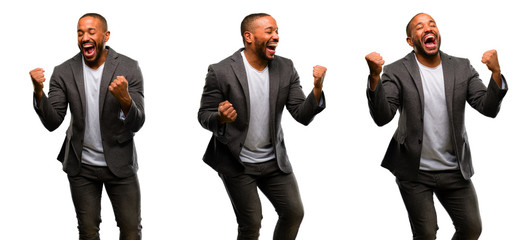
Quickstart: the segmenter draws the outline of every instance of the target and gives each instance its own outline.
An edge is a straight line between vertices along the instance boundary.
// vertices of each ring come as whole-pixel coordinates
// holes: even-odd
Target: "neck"
[[[268,60],[263,59],[258,56],[253,50],[249,50],[247,47],[244,51],[244,54],[249,64],[254,68],[259,71],[261,71],[265,69],[268,63]]]
[[[427,67],[434,68],[440,65],[441,61],[440,53],[437,53],[437,54],[433,56],[429,56],[424,54],[421,54],[415,51],[416,56],[418,61],[423,65]]]

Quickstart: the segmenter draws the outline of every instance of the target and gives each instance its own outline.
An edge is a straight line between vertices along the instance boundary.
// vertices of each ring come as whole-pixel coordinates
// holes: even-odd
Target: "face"
[[[278,32],[278,28],[275,19],[269,16],[265,16],[267,17],[262,17],[255,20],[254,25],[253,32],[250,32],[251,36],[247,41],[254,48],[255,52],[259,58],[269,61],[273,59],[275,54],[279,39]]]
[[[407,38],[407,41],[410,46],[414,47],[416,53],[421,54],[425,56],[434,56],[438,55],[441,42],[441,38],[435,20],[430,16],[426,14],[419,14],[410,22],[411,28],[411,36]]]
[[[89,64],[95,64],[100,61],[104,51],[105,45],[109,38],[110,32],[104,29],[103,23],[97,18],[91,17],[88,16],[80,19],[78,23],[77,31],[78,35],[78,45],[84,57],[84,60]]]

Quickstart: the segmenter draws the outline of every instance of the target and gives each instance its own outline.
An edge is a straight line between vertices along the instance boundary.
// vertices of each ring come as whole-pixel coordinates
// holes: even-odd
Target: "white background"
[[[111,35],[108,45],[117,51],[139,61],[145,82],[146,123],[135,138],[139,158],[144,239],[236,239],[236,222],[232,208],[219,176],[201,160],[211,134],[198,124],[197,113],[208,65],[220,61],[242,47],[240,23],[244,16],[258,11],[273,14],[279,27],[280,41],[276,54],[293,59],[306,93],[312,89],[312,67],[318,63],[328,68],[324,89],[328,106],[308,127],[304,127],[285,114],[283,124],[288,152],[299,183],[306,213],[297,239],[411,239],[411,233],[407,215],[393,176],[379,165],[396,126],[396,119],[384,127],[377,127],[369,115],[365,93],[368,68],[363,56],[377,50],[389,64],[412,51],[405,41],[405,25],[416,13],[427,12],[436,19],[443,41],[441,49],[451,55],[468,58],[486,83],[491,74],[479,59],[486,50],[497,49],[502,70],[510,88],[497,119],[487,118],[468,107],[466,121],[476,172],[473,178],[479,199],[484,228],[481,239],[522,239],[523,214],[522,173],[523,125],[522,58],[523,22],[517,1],[360,1],[353,3],[342,1],[135,1],[37,1],[5,1],[0,8],[1,38],[0,74],[2,90],[0,96],[0,233],[3,239],[77,239],[76,219],[66,176],[56,158],[69,123],[69,115],[60,128],[50,133],[42,126],[32,107],[32,87],[28,72],[35,67],[43,67],[49,80],[54,67],[77,53],[76,26],[79,17],[88,12],[98,12],[107,18]],[[101,233],[103,239],[118,239],[118,232],[110,203],[104,192]],[[277,215],[264,196],[263,201],[264,218],[260,239],[271,239]],[[452,223],[440,204],[436,203],[439,219],[438,239],[450,239],[454,231]],[[43,90],[48,91],[49,81]]]

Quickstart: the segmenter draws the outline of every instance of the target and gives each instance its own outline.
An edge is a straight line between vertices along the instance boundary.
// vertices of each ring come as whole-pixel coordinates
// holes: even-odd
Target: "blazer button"
[[[421,144],[422,142],[422,140],[420,139],[418,139],[418,143]]]

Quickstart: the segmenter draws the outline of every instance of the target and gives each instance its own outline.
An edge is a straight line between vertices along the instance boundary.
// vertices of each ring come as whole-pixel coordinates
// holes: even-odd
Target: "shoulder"
[[[286,65],[291,66],[293,66],[293,63],[291,59],[277,55],[276,54],[273,60],[273,62],[278,63],[278,64],[286,66]]]
[[[223,59],[216,63],[209,65],[212,66],[221,67],[230,65],[237,62],[242,63],[242,57],[241,53],[243,50],[243,48],[242,48],[238,50],[231,55]]]
[[[392,63],[384,66],[386,67],[384,68],[393,69],[402,69],[411,64],[416,64],[416,62],[414,52],[410,52],[405,56],[404,57],[399,59]]]
[[[470,63],[469,59],[460,57],[453,56],[445,53],[443,52],[441,52],[441,59],[443,59],[445,61],[450,61],[455,64],[461,65],[465,65],[469,66],[470,64]]]
[[[80,52],[68,59],[58,65],[55,66],[53,71],[52,74],[53,76],[61,78],[62,77],[69,78],[71,73],[71,76],[76,68],[79,66],[81,67],[82,61],[82,55]]]
[[[276,55],[275,55],[273,60],[269,63],[269,71],[276,70],[281,74],[286,75],[286,74],[290,74],[292,75],[297,74],[293,63],[290,59]]]
[[[244,49],[239,49],[238,51],[216,63],[210,64],[208,68],[208,72],[212,72],[216,74],[227,74],[234,71],[233,70],[233,69],[236,65],[237,67],[241,66],[244,67],[241,52]]]
[[[113,59],[118,62],[120,63],[132,65],[138,65],[138,61],[135,60],[123,54],[119,53],[113,49],[109,47],[107,47],[109,51],[108,54],[108,59]]]
[[[63,69],[70,66],[72,64],[77,63],[82,61],[82,56],[80,52],[78,53],[72,57],[66,60],[60,64],[56,66],[55,65],[55,69]]]

